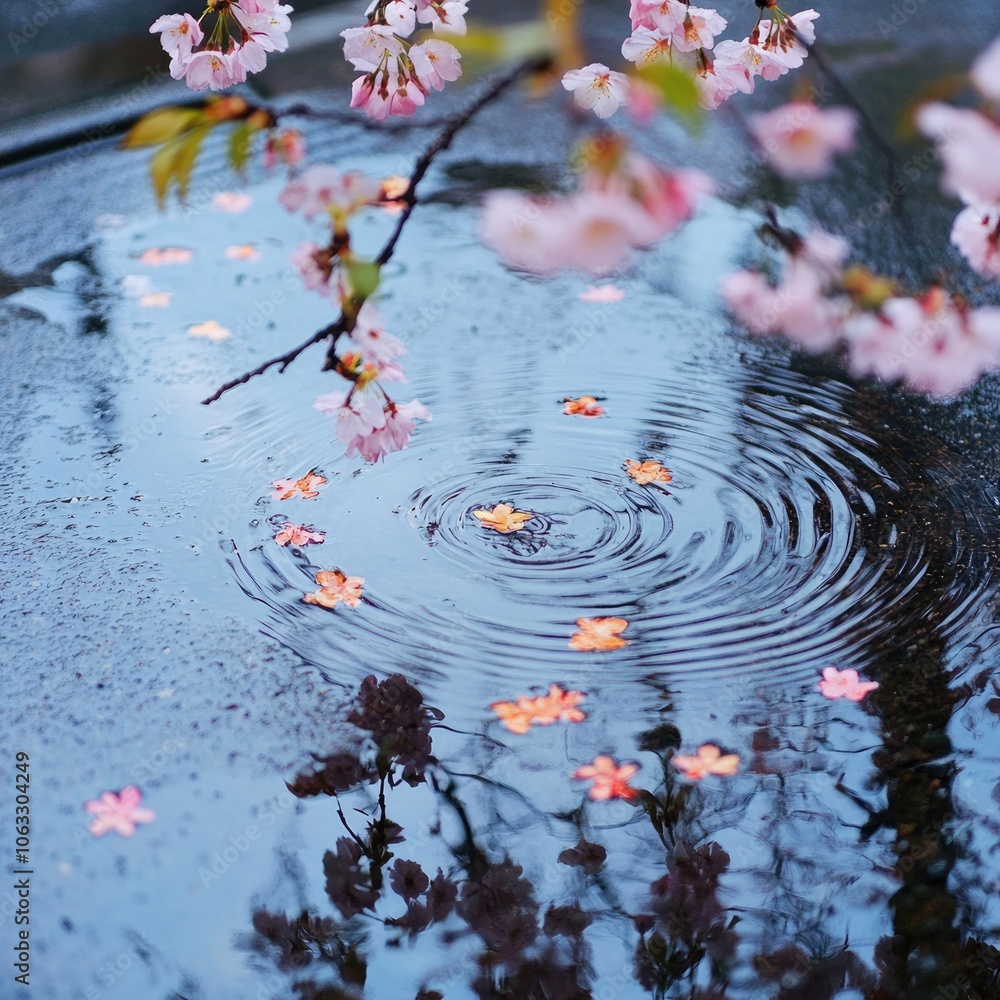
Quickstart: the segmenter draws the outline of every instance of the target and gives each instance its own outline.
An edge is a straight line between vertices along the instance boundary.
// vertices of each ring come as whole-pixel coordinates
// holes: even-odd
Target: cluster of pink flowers
[[[174,80],[184,79],[192,90],[221,90],[246,80],[248,73],[261,71],[265,67],[268,52],[285,52],[288,43],[286,34],[290,27],[289,14],[293,8],[273,0],[209,0],[206,9],[197,22],[190,14],[170,14],[158,18],[149,29],[151,33],[159,33],[164,50],[171,56],[169,71]],[[216,20],[207,34],[201,24],[210,15]]]
[[[856,269],[843,269],[848,250],[846,243],[816,230],[790,253],[779,281],[774,286],[760,272],[744,271],[728,276],[723,285],[723,296],[734,315],[755,334],[781,334],[817,353],[841,345],[846,349],[849,365],[856,375],[872,374],[887,382],[901,381],[911,389],[936,396],[951,396],[971,386],[982,373],[1000,367],[1000,307],[972,308],[938,286],[913,297],[897,295],[890,282]]]
[[[775,6],[769,8],[772,20],[760,19],[743,41],[727,40],[716,43],[716,36],[726,28],[727,22],[715,9],[692,6],[685,0],[631,0],[632,33],[622,45],[622,56],[641,70],[661,61],[690,68],[702,107],[712,110],[737,92],[752,93],[757,77],[771,81],[802,65],[815,36],[814,20],[820,15],[813,9],[789,16]],[[600,118],[607,118],[630,101],[630,78],[598,62],[565,74],[562,83],[582,108],[593,109]]]
[[[606,275],[625,262],[631,249],[652,246],[692,216],[702,195],[714,190],[710,178],[696,170],[665,171],[637,153],[628,151],[620,140],[604,138],[583,149],[581,159],[588,164],[582,172],[578,191],[566,196],[532,197],[513,191],[493,192],[486,197],[481,223],[481,237],[510,267],[547,276],[572,267],[591,275]]]
[[[956,218],[950,240],[962,253],[975,270],[989,277],[1000,278],[1000,176],[996,168],[1000,155],[1000,123],[994,114],[937,103],[922,106],[917,115],[917,122],[921,130],[936,142],[944,165],[943,186],[948,192],[957,195],[967,206]],[[973,83],[994,108],[1000,100],[1000,39],[996,39],[973,64],[970,74]]]
[[[431,90],[442,90],[446,82],[454,81],[461,75],[460,52],[449,43],[433,38],[414,44],[407,41],[419,23],[429,25],[435,32],[465,35],[467,0],[374,0],[368,12],[368,24],[343,30],[345,58],[363,74],[354,81],[350,107],[363,110],[372,120],[383,120],[389,115],[411,116],[424,102]]]
[[[384,330],[382,320],[375,306],[367,300],[360,309],[346,349],[341,352],[338,371],[354,383],[347,393],[335,392],[318,396],[314,402],[315,408],[336,418],[338,439],[346,445],[348,458],[358,455],[371,462],[377,462],[387,454],[407,448],[417,420],[431,420],[431,412],[417,400],[400,404],[392,401],[380,383],[386,381],[406,381],[398,359],[407,351],[398,339]]]

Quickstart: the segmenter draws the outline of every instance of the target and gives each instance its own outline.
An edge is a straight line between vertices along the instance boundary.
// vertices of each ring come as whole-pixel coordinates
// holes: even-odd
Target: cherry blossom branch
[[[495,79],[481,94],[464,109],[452,117],[434,140],[418,159],[410,175],[406,189],[397,201],[404,205],[392,233],[375,261],[379,267],[384,266],[392,257],[403,230],[417,202],[416,187],[425,176],[434,159],[448,148],[459,131],[485,106],[494,100],[522,76],[544,69],[550,61],[548,57],[536,57],[522,62],[511,70]],[[350,332],[352,324],[342,313],[337,320],[315,333],[306,341],[282,355],[271,359],[220,386],[216,391],[202,401],[202,405],[208,405],[216,401],[225,393],[276,366],[282,372],[302,353],[315,344],[330,338],[325,368],[330,369],[337,363],[333,351],[341,334]]]

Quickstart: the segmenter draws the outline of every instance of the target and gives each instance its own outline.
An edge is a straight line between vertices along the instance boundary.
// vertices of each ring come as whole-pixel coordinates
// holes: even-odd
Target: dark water
[[[690,228],[621,277],[622,303],[586,304],[574,277],[543,284],[506,273],[475,238],[477,178],[555,177],[573,126],[555,134],[516,96],[469,136],[450,172],[438,171],[385,279],[381,312],[410,350],[401,398],[418,397],[435,412],[405,451],[374,467],[348,461],[312,397],[335,388],[310,355],[203,408],[198,402],[223,380],[300,340],[330,319],[322,300],[299,289],[287,255],[314,232],[275,205],[281,180],[252,177],[253,206],[238,216],[212,210],[211,195],[233,184],[211,148],[188,211],[154,212],[140,160],[105,150],[2,178],[12,233],[3,268],[17,290],[0,305],[3,363],[5,701],[0,707],[3,752],[31,751],[35,778],[35,986],[0,997],[200,998],[491,997],[908,1000],[999,996],[996,617],[998,516],[993,384],[953,407],[915,401],[740,336],[720,314],[714,285],[753,242],[754,213],[712,201]],[[361,836],[382,817],[377,788],[351,770],[373,760],[371,705],[348,721],[361,681],[401,673],[440,714],[404,718],[402,746],[429,734],[434,757],[421,784],[386,789],[386,813],[406,839],[387,845],[384,827],[365,848],[397,855],[353,862],[334,798],[290,794],[332,753],[346,821]],[[312,155],[384,175],[404,170],[423,139],[315,128]],[[586,720],[511,734],[498,725],[491,702],[544,693],[552,683],[584,692]],[[129,840],[88,835],[83,802],[133,782],[158,818]],[[390,884],[398,857],[453,885],[459,908],[425,928]],[[639,763],[640,804],[589,802],[573,771],[601,754]],[[741,757],[739,774],[683,786],[669,757],[710,741]],[[302,603],[319,569],[365,577],[363,603],[330,611]],[[567,648],[577,617],[623,616],[629,646],[600,654]],[[860,704],[823,699],[815,686],[826,666],[856,669],[882,686]],[[488,533],[471,514],[504,501],[534,514],[524,533]],[[950,211],[924,178],[928,229],[903,266],[932,255]],[[272,500],[271,482],[315,469],[330,481],[315,500]],[[287,518],[328,532],[322,546],[278,548],[272,536]],[[637,486],[622,470],[626,458],[660,460],[674,475],[666,486]],[[557,860],[582,837],[607,853],[594,873]],[[164,245],[192,248],[192,263],[149,268],[138,255]],[[563,415],[563,398],[597,395],[608,413],[595,421]],[[849,165],[828,194],[864,206],[871,197]],[[855,235],[889,258],[902,239],[887,225]],[[173,296],[168,308],[144,307],[130,294],[142,281]],[[233,332],[218,344],[189,335],[188,327],[214,318]],[[749,201],[760,174],[744,162],[726,182]],[[393,220],[373,216],[357,238],[377,249]],[[511,116],[524,125],[499,152],[491,136]],[[347,919],[344,886],[375,908]],[[227,260],[225,248],[251,241],[259,260]],[[0,941],[13,929],[0,891]]]

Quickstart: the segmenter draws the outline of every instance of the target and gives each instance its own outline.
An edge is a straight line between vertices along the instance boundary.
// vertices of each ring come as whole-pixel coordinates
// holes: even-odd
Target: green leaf
[[[378,264],[372,261],[367,261],[352,257],[345,264],[347,270],[352,290],[356,299],[363,300],[371,296],[378,287],[380,278],[380,268]]]
[[[176,184],[179,197],[183,200],[187,193],[191,175],[201,143],[214,126],[210,123],[197,126],[189,132],[176,137],[164,145],[150,160],[150,173],[158,204],[162,209],[172,182]]]
[[[250,153],[252,136],[258,129],[247,121],[241,121],[232,131],[229,138],[229,158],[233,167],[238,173],[242,173],[249,158]]]
[[[143,116],[129,131],[120,142],[120,148],[137,148],[165,143],[193,127],[202,116],[202,112],[198,109],[174,107],[168,107],[155,110]]]
[[[698,98],[698,91],[690,71],[682,69],[663,60],[659,60],[640,70],[639,76],[657,88],[667,106],[673,110],[690,125],[700,125],[702,118],[702,111]]]

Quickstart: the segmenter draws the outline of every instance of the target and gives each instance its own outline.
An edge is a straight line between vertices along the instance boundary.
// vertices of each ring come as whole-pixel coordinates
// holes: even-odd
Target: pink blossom
[[[640,26],[633,30],[632,35],[622,43],[621,51],[624,58],[641,68],[656,62],[670,53],[670,39],[658,29]]]
[[[567,223],[561,232],[562,256],[567,266],[575,267],[588,274],[599,276],[607,274],[626,261],[630,247],[646,247],[656,241],[660,232],[651,216],[634,200],[621,194],[585,190],[577,193],[568,205]]]
[[[341,32],[341,37],[345,38],[344,51],[345,59],[352,63],[356,69],[369,72],[378,70],[388,58],[393,60],[403,52],[402,43],[390,27],[378,24],[361,27],[349,28]]]
[[[988,210],[967,207],[956,217],[951,234],[951,241],[962,253],[975,270],[986,276],[1000,279],[1000,208],[995,206]]]
[[[219,90],[227,88],[246,79],[246,71],[236,58],[238,46],[232,52],[226,53],[216,50],[204,50],[194,53],[185,61],[184,68],[186,82],[190,89],[197,91],[206,89]]]
[[[619,764],[610,756],[598,755],[591,764],[580,767],[573,774],[573,778],[579,780],[589,780],[593,782],[588,794],[591,799],[597,801],[606,801],[616,798],[631,800],[638,796],[638,791],[627,783],[638,772],[639,766],[631,762]]]
[[[413,66],[415,77],[423,87],[441,91],[445,83],[457,80],[461,75],[461,55],[455,47],[445,42],[433,38],[411,47],[408,54]]]
[[[578,294],[578,298],[582,301],[590,303],[607,303],[616,302],[622,300],[626,294],[624,290],[612,284],[605,284],[600,286],[589,285],[585,291]]]
[[[354,171],[341,174],[336,168],[327,164],[313,164],[288,183],[279,197],[281,203],[288,211],[300,211],[309,220],[317,215],[328,214],[335,219],[344,220],[364,207],[378,203],[381,192],[381,183]]]
[[[629,95],[629,100],[626,106],[629,117],[635,122],[641,125],[646,125],[652,120],[656,112],[661,108],[663,101],[661,94],[658,88],[640,77],[635,77],[630,80]]]
[[[680,0],[631,0],[630,11],[633,29],[642,26],[668,34],[672,32],[677,25],[683,22],[687,9],[687,5]]]
[[[769,163],[776,172],[786,177],[820,178],[830,170],[835,154],[850,152],[854,147],[854,136],[857,120],[855,113],[847,108],[821,109],[811,102],[795,101],[766,113],[752,116],[750,120],[750,129]]]
[[[1000,203],[1000,172],[995,168],[1000,159],[1000,127],[987,117],[974,110],[956,108],[940,103],[931,103],[920,108],[916,116],[917,125],[923,133],[935,141],[944,164],[943,187],[970,205]]]
[[[543,275],[553,274],[565,265],[557,253],[557,230],[562,227],[561,219],[566,213],[564,206],[552,199],[533,198],[514,191],[496,191],[486,194],[480,224],[480,237],[485,244],[496,252],[507,266]]]
[[[984,96],[994,101],[1000,101],[1000,37],[991,43],[977,58],[970,69],[971,80]]]
[[[562,78],[562,84],[566,90],[573,92],[574,99],[580,107],[593,110],[602,119],[608,118],[627,102],[628,94],[628,78],[623,74],[612,70],[600,63],[593,63],[580,69],[568,71]]]
[[[690,780],[698,781],[707,776],[731,776],[737,773],[739,762],[739,756],[735,754],[722,754],[719,748],[713,744],[703,744],[697,748],[695,755],[675,755],[670,762]]]
[[[710,64],[695,74],[694,81],[698,94],[699,105],[708,110],[715,110],[726,100],[744,87],[748,79],[741,66],[723,62],[721,66]],[[753,90],[752,80],[749,89]]]
[[[408,352],[405,347],[396,337],[384,331],[382,318],[375,306],[366,300],[360,308],[350,337],[360,353],[364,362],[383,367]]]
[[[688,6],[686,16],[670,32],[670,41],[677,51],[690,52],[700,49],[712,49],[715,37],[724,30],[728,22],[713,9]]]
[[[212,205],[217,210],[235,214],[245,211],[253,203],[253,197],[247,193],[223,191],[213,196]]]
[[[429,23],[434,31],[462,35],[466,34],[467,28],[465,21],[465,16],[468,6],[466,0],[416,0],[417,6],[417,20],[422,23]]]
[[[291,258],[292,263],[298,271],[306,289],[319,292],[325,295],[330,294],[331,290],[330,280],[333,268],[333,262],[328,250],[319,248],[315,243],[303,243],[296,249]]]
[[[287,521],[283,527],[274,537],[275,542],[280,546],[291,545],[297,547],[302,547],[309,544],[320,544],[324,542],[326,536],[324,532],[312,530],[303,525],[297,525]]]
[[[780,281],[773,287],[760,275],[753,272],[743,272],[727,277],[723,283],[722,293],[727,305],[740,321],[755,334],[781,333],[808,350],[820,352],[835,346],[842,334],[844,321],[850,308],[850,302],[843,296],[833,297],[829,294],[838,280],[849,247],[844,241],[814,229],[786,262]]]
[[[149,809],[138,806],[142,799],[142,793],[137,787],[131,785],[124,788],[117,794],[109,791],[102,794],[99,799],[87,801],[84,808],[95,817],[90,823],[88,828],[93,836],[98,837],[113,830],[126,837],[132,837],[138,824],[151,823],[155,818],[155,813]]]
[[[386,25],[390,27],[397,36],[407,37],[414,31],[416,20],[416,11],[413,5],[407,0],[390,0],[383,9],[383,17]]]
[[[818,684],[819,691],[827,698],[833,700],[845,697],[853,701],[859,702],[871,691],[878,689],[879,684],[875,682],[861,681],[858,672],[852,669],[839,670],[834,667],[827,667],[822,670],[823,679]]]
[[[264,163],[265,169],[271,170],[279,160],[284,163],[293,166],[302,162],[305,157],[305,139],[301,132],[295,129],[283,129],[278,131],[271,130],[267,136],[264,153]]]
[[[189,14],[173,14],[159,17],[148,30],[152,33],[160,32],[160,41],[163,48],[171,57],[169,69],[172,78],[178,80],[184,76],[186,71],[185,64],[191,54],[194,47],[203,41],[203,33],[196,20]]]

